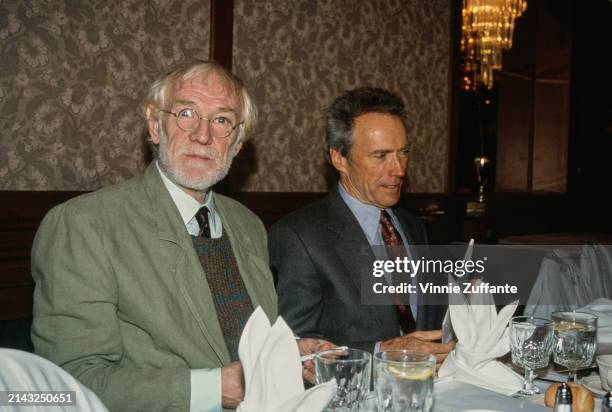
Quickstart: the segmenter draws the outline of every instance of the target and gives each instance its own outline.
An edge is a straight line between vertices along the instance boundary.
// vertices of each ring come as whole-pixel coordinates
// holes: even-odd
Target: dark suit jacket
[[[335,188],[328,196],[285,217],[272,227],[269,234],[269,247],[272,270],[277,279],[277,291],[279,302],[279,312],[298,336],[322,337],[334,343],[372,351],[376,342],[390,339],[399,336],[399,326],[395,308],[391,305],[365,305],[361,303],[361,276],[367,272],[371,276],[375,256],[357,220]],[[426,235],[423,225],[416,217],[404,210],[398,208],[393,210],[401,221],[404,234],[410,238],[410,243],[426,244]],[[443,307],[419,306],[416,322],[418,330],[439,329],[445,312]]]

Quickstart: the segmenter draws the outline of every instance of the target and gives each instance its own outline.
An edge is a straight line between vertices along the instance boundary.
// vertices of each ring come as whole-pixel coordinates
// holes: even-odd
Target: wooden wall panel
[[[571,56],[570,0],[543,0],[529,4],[526,14],[518,20],[515,32],[517,40],[512,48],[504,56],[504,68],[499,78],[497,161],[496,191],[541,191],[566,193],[568,169],[568,145]]]
[[[50,208],[83,192],[68,191],[64,192],[36,191],[0,191],[0,321],[7,320],[31,319],[33,282],[30,273],[30,252],[35,233],[42,218]]]
[[[30,253],[33,239],[40,222],[49,209],[58,204],[85,192],[52,192],[0,191],[0,321],[30,319],[32,315],[32,299],[33,283],[30,271]],[[257,214],[268,227],[283,216],[305,205],[323,197],[326,193],[294,193],[247,192],[229,194]],[[402,200],[403,204],[412,209],[425,220],[431,230],[434,241],[441,243],[454,240],[454,232],[447,223],[451,206],[446,195],[438,194],[408,194]]]
[[[508,74],[500,74],[498,120],[496,182],[496,191],[525,191],[529,184],[530,146],[531,124],[532,120],[531,105],[524,103],[532,101],[532,85],[529,79]]]
[[[209,55],[210,59],[214,60],[221,64],[230,71],[232,70],[233,27],[233,21],[234,7],[233,0],[211,0],[210,7],[210,36]]]
[[[0,259],[0,347],[7,340],[27,343],[28,321],[32,315],[32,298],[33,284],[30,273],[30,255],[31,243],[40,221],[50,208],[83,192],[0,192]],[[566,212],[565,195],[539,195],[515,193],[497,194],[491,196],[491,214],[484,223],[490,226],[487,230],[500,235],[525,234],[563,230],[578,217]],[[465,197],[442,194],[405,194],[401,200],[401,205],[417,214],[426,223],[431,243],[445,243],[461,239],[461,228],[465,218]],[[258,215],[268,227],[283,216],[322,197],[325,193],[295,193],[247,192],[230,194]],[[13,332],[6,332],[7,328],[21,331],[18,337],[12,336]]]
[[[535,87],[535,109],[533,151],[533,169],[532,190],[565,193],[567,184],[567,162],[569,118],[569,85],[566,81],[556,82],[543,82],[537,81]]]
[[[537,25],[535,35],[530,41],[536,44],[536,48],[534,72],[536,78],[559,79],[569,80],[570,74],[571,50],[571,31],[570,22],[571,18],[570,5],[570,0],[541,0],[529,4],[529,6],[537,10]]]

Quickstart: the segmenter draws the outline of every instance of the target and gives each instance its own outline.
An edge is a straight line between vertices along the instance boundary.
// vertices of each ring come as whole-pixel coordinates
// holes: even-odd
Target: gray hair
[[[333,148],[345,157],[348,155],[353,142],[352,130],[355,119],[362,114],[371,113],[387,114],[397,116],[407,131],[407,114],[404,103],[397,94],[380,88],[364,87],[347,91],[336,99],[326,111],[325,118],[325,133],[326,155],[329,162],[330,158],[329,151]]]
[[[166,102],[168,90],[170,90],[179,83],[194,77],[199,77],[204,79],[211,75],[217,76],[226,87],[231,90],[238,100],[241,107],[242,124],[238,129],[237,141],[245,141],[249,133],[256,124],[257,114],[255,103],[253,99],[241,80],[221,65],[213,61],[196,60],[179,66],[173,70],[154,81],[150,88],[143,104],[143,109],[146,118],[146,112],[148,108],[152,109],[152,116],[157,119],[158,123],[161,125],[160,109],[166,109]],[[157,158],[157,145],[151,144],[153,152]]]

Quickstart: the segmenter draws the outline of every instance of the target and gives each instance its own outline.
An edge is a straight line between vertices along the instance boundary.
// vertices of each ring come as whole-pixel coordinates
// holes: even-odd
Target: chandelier
[[[490,90],[493,86],[493,72],[502,68],[502,50],[511,48],[515,19],[523,14],[527,6],[527,0],[463,0],[462,17],[462,29],[461,50],[465,54],[463,86],[465,90],[476,89],[481,82]]]

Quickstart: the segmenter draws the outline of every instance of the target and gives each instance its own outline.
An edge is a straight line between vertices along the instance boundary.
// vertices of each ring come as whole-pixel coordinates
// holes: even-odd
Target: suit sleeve
[[[297,232],[290,227],[273,226],[269,235],[269,243],[270,263],[276,282],[279,306],[279,313],[292,329],[295,334],[301,337],[308,337],[323,338],[318,326],[322,308],[322,294],[320,282],[315,266],[304,243]]]
[[[105,250],[103,228],[97,227],[90,217],[71,205],[62,205],[50,212],[41,225],[35,239],[32,254],[32,275],[35,282],[32,338],[36,353],[61,366],[96,393],[110,410],[154,411],[159,410],[188,410],[190,394],[190,371],[186,368],[167,369],[130,367],[123,362],[122,339],[118,315],[118,293],[112,266]]]

